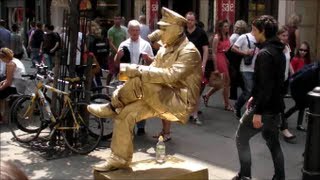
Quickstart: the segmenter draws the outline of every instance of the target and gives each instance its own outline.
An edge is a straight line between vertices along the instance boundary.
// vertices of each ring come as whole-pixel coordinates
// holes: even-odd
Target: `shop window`
[[[249,0],[248,9],[248,22],[250,23],[257,17],[261,15],[266,14],[266,0]]]

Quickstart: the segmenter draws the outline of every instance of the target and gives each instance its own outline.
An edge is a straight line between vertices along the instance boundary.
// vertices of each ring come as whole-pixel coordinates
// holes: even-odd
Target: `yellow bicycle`
[[[70,93],[62,91],[47,85],[45,79],[48,79],[47,75],[41,75],[37,74],[35,75],[24,75],[32,79],[37,79],[36,89],[32,95],[23,95],[17,100],[11,108],[11,116],[9,122],[9,126],[14,137],[21,142],[29,142],[34,140],[40,136],[40,133],[45,134],[44,137],[54,144],[61,139],[63,140],[65,146],[77,153],[82,154],[88,153],[97,147],[103,135],[103,124],[101,120],[89,114],[87,119],[83,118],[83,115],[86,110],[87,103],[83,102],[79,102],[79,98],[73,98],[80,92],[76,89],[69,89]],[[58,113],[53,113],[49,102],[44,93],[44,90],[48,90],[57,93],[63,103],[61,103],[62,108],[56,107]],[[80,80],[76,78],[74,79],[68,79],[68,82],[74,83]]]

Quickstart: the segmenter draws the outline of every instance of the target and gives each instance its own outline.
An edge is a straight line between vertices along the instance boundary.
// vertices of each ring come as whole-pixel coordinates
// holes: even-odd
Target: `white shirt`
[[[78,32],[77,44],[76,55],[76,65],[80,65],[81,63],[81,50],[80,52],[81,48],[82,34],[81,32]],[[70,53],[68,53],[67,62],[68,66],[70,63]],[[68,47],[69,49],[71,48],[70,43],[69,43]],[[66,38],[68,38],[67,36]]]
[[[121,43],[119,46],[119,49],[122,49],[122,47],[127,46],[129,51],[130,51],[130,56],[132,65],[133,64],[139,64],[139,61],[140,55],[142,52],[147,53],[150,57],[154,57],[154,55],[150,44],[146,41],[140,37],[139,38],[137,41],[132,41],[131,37]]]
[[[236,33],[234,33],[230,36],[229,40],[231,45],[233,45],[239,37],[240,35]]]
[[[254,43],[256,43],[256,41],[254,37],[251,33],[246,33],[246,34],[242,34],[237,40],[234,44],[236,46],[242,51],[248,51],[249,49],[248,45],[248,41],[246,37],[246,35],[247,35],[249,40],[251,49],[254,49],[255,47]],[[244,61],[242,58],[240,68],[240,72],[254,72],[254,68],[256,57],[258,53],[258,49],[257,47],[254,53],[255,54],[253,58],[252,63],[251,65],[246,65],[245,66]]]
[[[284,80],[286,81],[288,79],[289,73],[290,61],[290,57],[291,59],[290,54],[291,50],[288,44],[286,45],[285,46],[284,53],[286,60],[285,76],[285,78]]]
[[[6,74],[6,64],[2,61],[0,61],[0,76],[5,76]]]

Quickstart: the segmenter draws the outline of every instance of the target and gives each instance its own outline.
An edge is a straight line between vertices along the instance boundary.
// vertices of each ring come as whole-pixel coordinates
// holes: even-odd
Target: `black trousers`
[[[249,112],[248,109],[244,114],[240,120],[240,124],[237,131],[236,136],[236,142],[239,158],[241,168],[239,174],[240,177],[251,177],[251,152],[250,148],[249,141],[253,136],[262,131],[262,135],[265,140],[268,147],[271,153],[274,165],[275,173],[273,178],[277,180],[285,180],[284,158],[282,150],[280,145],[279,138],[279,134],[280,114],[262,114],[262,120],[263,126],[259,129],[255,129],[252,122],[253,116],[253,111]]]

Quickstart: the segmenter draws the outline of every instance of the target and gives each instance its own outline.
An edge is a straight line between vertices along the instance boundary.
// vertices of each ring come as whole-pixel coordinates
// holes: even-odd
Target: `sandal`
[[[230,105],[226,105],[224,108],[225,111],[234,111],[234,108]]]
[[[166,142],[171,140],[171,138],[170,133],[165,133],[167,134],[163,134],[163,142]]]
[[[208,97],[205,95],[202,96],[203,100],[205,106],[208,107],[208,103],[209,97]]]
[[[163,138],[163,142],[167,142],[167,141],[171,140],[171,138],[170,133],[164,133],[162,130],[161,132],[151,137],[155,138],[159,138],[159,136],[162,136]]]

